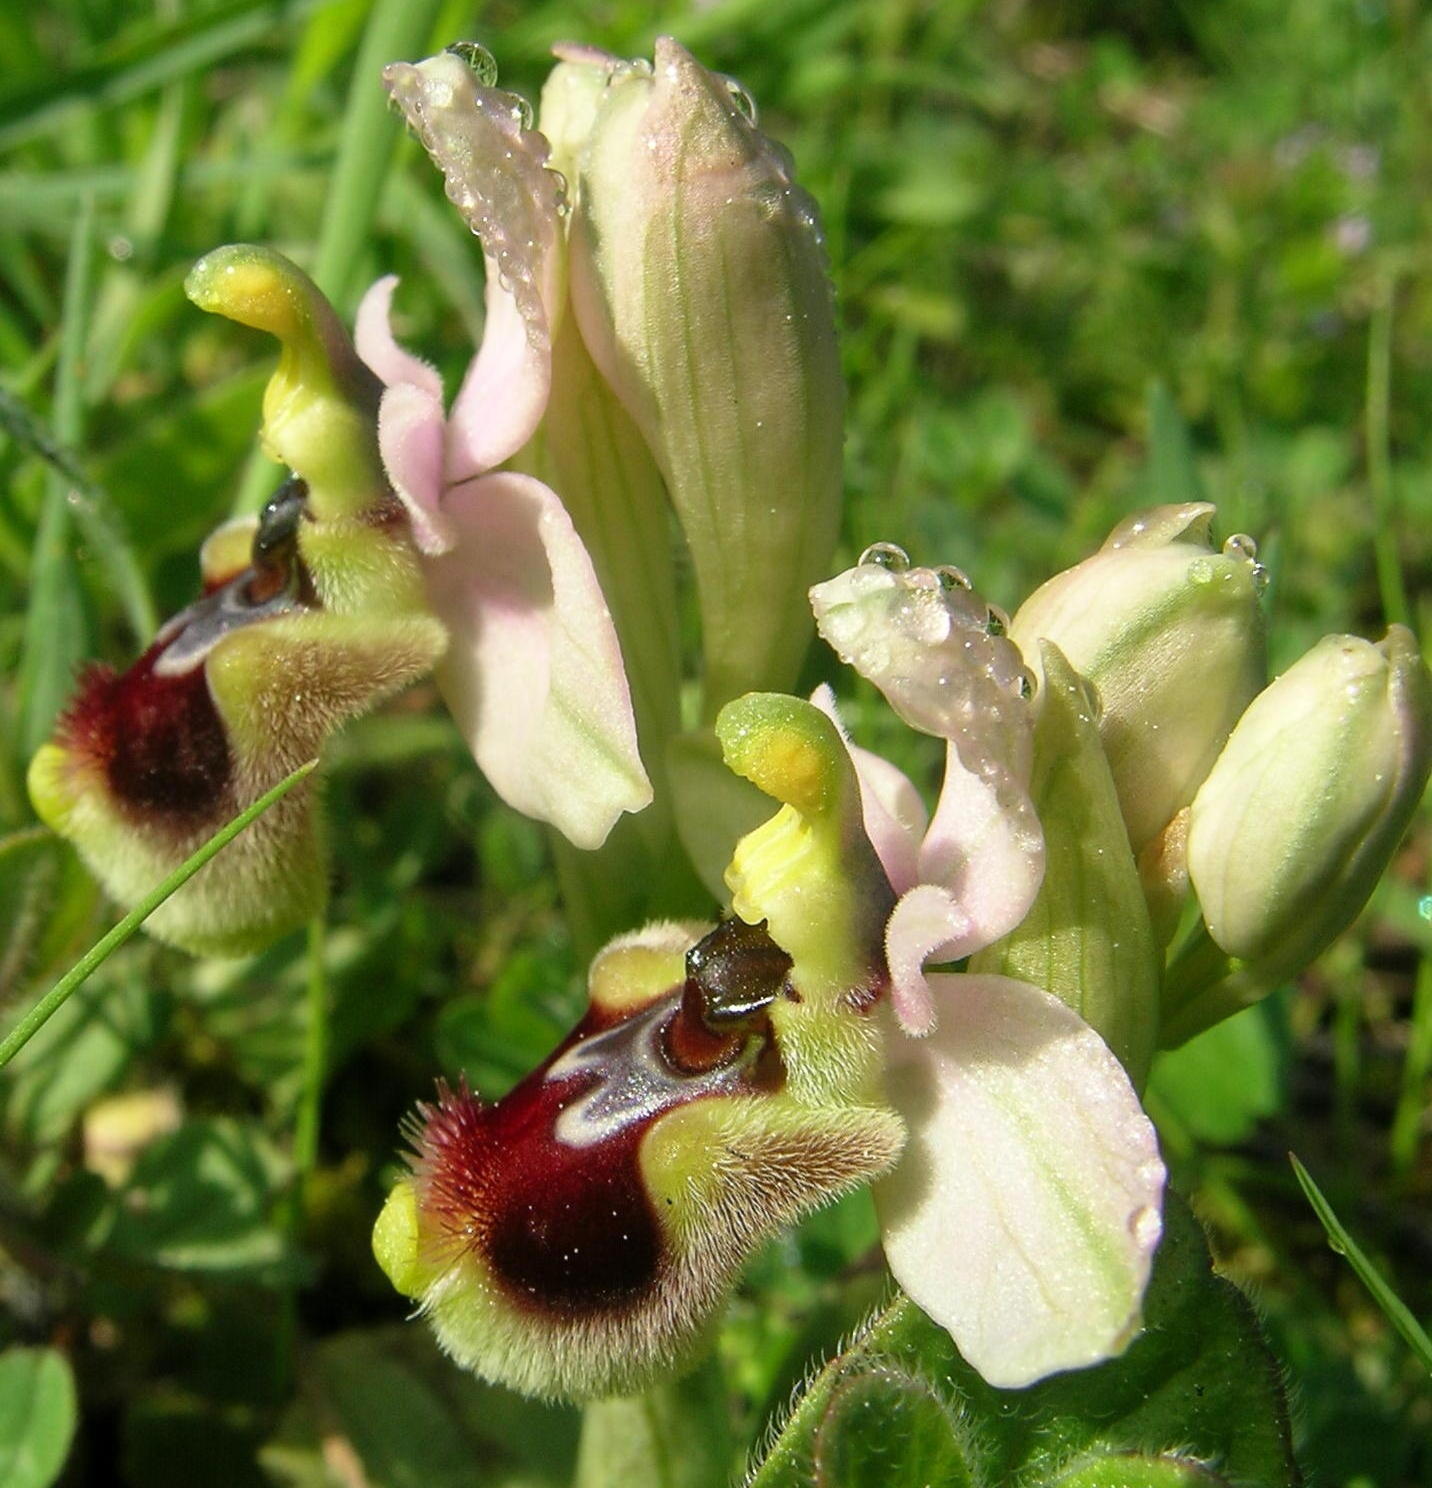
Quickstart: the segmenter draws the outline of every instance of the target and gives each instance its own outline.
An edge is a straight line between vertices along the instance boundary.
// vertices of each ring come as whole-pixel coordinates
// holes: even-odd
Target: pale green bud
[[[1095,556],[1049,580],[1027,600],[1012,620],[1011,633],[1032,666],[1038,666],[1040,639],[1054,641],[1077,672],[1095,686],[1100,707],[1100,730],[1133,851],[1138,855],[1166,829],[1199,788],[1242,711],[1257,693],[1265,677],[1263,629],[1257,598],[1262,576],[1248,538],[1230,538],[1220,553],[1208,544],[1213,506],[1201,503],[1154,509],[1120,524]]]
[[[1380,644],[1344,635],[1326,637],[1253,701],[1192,803],[1188,843],[1189,874],[1211,936],[1222,950],[1244,963],[1242,981],[1267,988],[1307,965],[1359,912],[1391,858],[1418,803],[1432,763],[1432,680],[1408,629],[1394,624]]]
[[[658,460],[691,550],[703,623],[707,714],[746,689],[789,689],[810,635],[806,589],[826,572],[836,537],[841,486],[842,390],[831,296],[815,205],[793,181],[789,157],[754,127],[749,105],[729,81],[707,71],[673,40],[657,40],[654,68],[582,56],[559,67],[543,99],[566,171],[575,171],[570,270],[573,308],[594,360],[631,413]],[[592,90],[571,69],[600,74],[606,87],[591,120]]]

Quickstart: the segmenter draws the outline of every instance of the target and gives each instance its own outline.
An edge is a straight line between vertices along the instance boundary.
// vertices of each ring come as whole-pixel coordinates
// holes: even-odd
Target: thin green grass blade
[[[378,0],[372,11],[360,46],[346,107],[338,153],[326,202],[313,276],[322,291],[342,309],[347,307],[361,250],[370,233],[379,197],[400,131],[380,79],[383,66],[394,59],[419,58],[427,46],[439,8],[438,0]]]
[[[348,310],[357,270],[369,235],[399,132],[381,81],[382,66],[395,59],[421,57],[426,49],[439,7],[438,0],[378,0],[370,15],[357,58],[345,110],[338,151],[328,188],[312,278],[342,313]],[[233,506],[236,515],[257,511],[283,472],[260,451],[254,452],[243,474]]]
[[[52,76],[0,92],[0,151],[63,125],[74,113],[123,103],[172,81],[210,68],[217,62],[251,46],[268,44],[318,4],[318,0],[240,0],[170,21],[128,27],[115,41],[76,61],[59,82]]]
[[[52,469],[37,530],[32,565],[32,589],[25,622],[21,674],[20,744],[27,754],[33,753],[48,736],[71,688],[75,669],[90,648],[78,567],[71,543],[70,482],[57,470]],[[82,430],[82,374],[94,253],[93,205],[86,201],[75,221],[71,237],[63,304],[63,320],[54,399],[54,426],[57,443],[78,444]]]
[[[1389,274],[1383,278],[1370,320],[1369,331],[1365,410],[1366,464],[1374,511],[1373,543],[1379,590],[1386,623],[1411,623],[1397,535],[1397,507],[1391,459],[1390,426],[1392,322],[1396,280]]]
[[[1345,1257],[1387,1318],[1426,1369],[1432,1374],[1432,1340],[1351,1237],[1310,1175],[1295,1155],[1290,1152],[1289,1159],[1297,1179],[1327,1234],[1332,1248]]]
[[[111,954],[134,935],[145,919],[255,820],[316,769],[318,761],[313,759],[296,769],[227,824],[159,884],[95,944],[47,994],[39,1000],[0,1043],[0,1068],[4,1067],[64,1003]]]
[[[25,451],[47,464],[65,484],[69,507],[138,640],[146,640],[158,628],[158,618],[143,571],[124,524],[107,492],[84,474],[73,455],[65,449],[24,404],[0,386],[0,427]]]
[[[1149,428],[1149,470],[1155,498],[1160,504],[1198,503],[1207,499],[1197,467],[1188,428],[1167,386],[1161,381],[1156,380],[1150,384],[1147,396],[1147,412]]]

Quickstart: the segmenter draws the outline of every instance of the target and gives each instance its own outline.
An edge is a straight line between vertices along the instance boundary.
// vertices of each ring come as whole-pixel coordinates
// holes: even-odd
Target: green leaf
[[[349,1465],[344,1477],[372,1488],[488,1488],[520,1484],[525,1488],[564,1488],[571,1478],[577,1423],[576,1411],[536,1403],[482,1382],[456,1368],[438,1352],[426,1328],[405,1327],[339,1334],[324,1341],[308,1358],[303,1387],[275,1437],[261,1452],[261,1461],[276,1481],[298,1488],[329,1483],[323,1464],[339,1460]]]
[[[881,1472],[868,1480],[892,1488],[919,1488],[926,1483],[970,1481],[1033,1488],[1150,1488],[1199,1483],[1256,1483],[1262,1488],[1293,1488],[1302,1481],[1291,1454],[1287,1413],[1276,1363],[1265,1345],[1252,1308],[1238,1290],[1212,1273],[1202,1234],[1181,1200],[1168,1196],[1165,1232],[1145,1306],[1145,1329],[1123,1356],[1095,1368],[1062,1374],[1020,1392],[989,1387],[959,1356],[948,1335],[903,1297],[874,1319],[860,1338],[815,1376],[752,1480],[752,1488],[834,1488],[866,1479],[829,1474],[829,1463],[846,1463],[854,1473],[865,1452],[881,1453]]]
[[[1245,1140],[1260,1119],[1277,1111],[1282,1106],[1284,1061],[1277,1000],[1268,1000],[1227,1019],[1177,1049],[1157,1056],[1146,1094],[1160,1123],[1170,1118],[1201,1142],[1225,1146]]]
[[[45,1488],[59,1477],[69,1451],[76,1424],[76,1396],[74,1379],[66,1358],[55,1349],[12,1348],[0,1354],[0,1481],[7,1488]]]
[[[1388,1319],[1427,1370],[1432,1373],[1432,1342],[1423,1328],[1349,1234],[1310,1175],[1295,1155],[1290,1153],[1289,1158],[1299,1183],[1328,1235],[1330,1247],[1345,1257]]]
[[[972,1483],[965,1432],[953,1408],[925,1380],[897,1369],[874,1369],[856,1374],[836,1387],[814,1442],[819,1483],[849,1488],[887,1488],[894,1484],[940,1484],[944,1488],[965,1488]]]
[[[226,1118],[192,1120],[176,1132],[151,1143],[140,1155],[118,1202],[118,1211],[109,1242],[110,1251],[133,1261],[189,1272],[270,1274],[289,1258],[286,1240],[268,1217],[286,1177],[286,1164],[254,1125]]]
[[[154,1043],[164,1029],[166,997],[133,969],[127,975],[96,978],[50,1020],[0,1077],[0,1108],[6,1133],[31,1145],[63,1138],[83,1110],[98,1096],[114,1087],[137,1054]]]

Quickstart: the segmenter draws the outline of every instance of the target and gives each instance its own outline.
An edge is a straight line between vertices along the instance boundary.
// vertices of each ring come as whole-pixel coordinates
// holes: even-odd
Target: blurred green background
[[[0,997],[7,1014],[31,1002],[114,917],[72,859],[33,829],[22,772],[84,656],[127,662],[155,621],[193,597],[198,541],[268,477],[251,463],[269,345],[188,305],[180,284],[194,258],[225,240],[269,241],[312,270],[346,315],[379,272],[401,274],[403,333],[455,379],[482,319],[479,257],[426,160],[385,106],[377,65],[479,38],[498,57],[502,84],[536,98],[553,41],[577,38],[637,56],[664,30],[747,85],[824,210],[849,386],[844,564],[875,539],[900,541],[922,562],[956,562],[1007,609],[1136,506],[1202,492],[1220,505],[1219,531],[1254,533],[1268,567],[1274,665],[1283,666],[1326,630],[1380,635],[1389,616],[1432,630],[1432,13],[1412,0],[1107,0],[717,0],[671,7],[614,0],[472,3],[2,1],[0,30],[0,835]],[[302,1072],[305,963],[301,936],[248,963],[197,963],[141,940],[110,960],[0,1083],[0,1482],[45,1484],[6,1456],[6,1425],[26,1401],[57,1468],[80,1400],[66,1483],[563,1483],[577,1420],[472,1384],[441,1363],[370,1260],[367,1231],[395,1167],[399,1120],[441,1071],[497,1095],[551,1046],[581,1005],[545,836],[498,805],[425,688],[340,738],[328,773],[336,888],[324,957],[334,1016],[317,1160],[294,1203],[292,1134]],[[1432,1393],[1423,1372],[1324,1236],[1284,1160],[1291,1146],[1419,1318],[1432,1317],[1432,861],[1425,813],[1367,916],[1301,983],[1166,1062],[1149,1093],[1171,1165],[1231,1274],[1252,1288],[1292,1382],[1298,1445],[1314,1485],[1432,1484]],[[864,1196],[818,1216],[756,1260],[720,1336],[737,1439],[749,1444],[807,1366],[882,1294],[873,1220]],[[1151,409],[1172,433],[1150,458]]]

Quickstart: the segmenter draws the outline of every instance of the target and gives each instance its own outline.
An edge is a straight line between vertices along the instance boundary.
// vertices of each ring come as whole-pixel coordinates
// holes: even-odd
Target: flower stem
[[[328,1000],[324,960],[325,922],[320,914],[308,926],[302,1083],[296,1112],[293,1143],[293,1177],[280,1214],[282,1227],[296,1247],[302,1233],[305,1217],[305,1188],[317,1164],[321,1105],[328,1050]],[[300,1279],[295,1271],[283,1295],[276,1341],[279,1377],[291,1381],[296,1375],[297,1308]]]
[[[1241,1007],[1244,1003],[1228,981],[1235,968],[1232,960],[1213,940],[1201,919],[1196,928],[1184,941],[1170,963],[1165,974],[1160,1001],[1160,1048],[1175,1048]],[[1221,983],[1229,988],[1225,996]]]
[[[679,1379],[659,1382],[642,1395],[589,1402],[584,1410],[573,1488],[607,1488],[616,1483],[625,1488],[704,1488],[729,1481],[732,1468],[732,1443],[723,1375],[715,1355],[709,1355],[695,1370]]]

